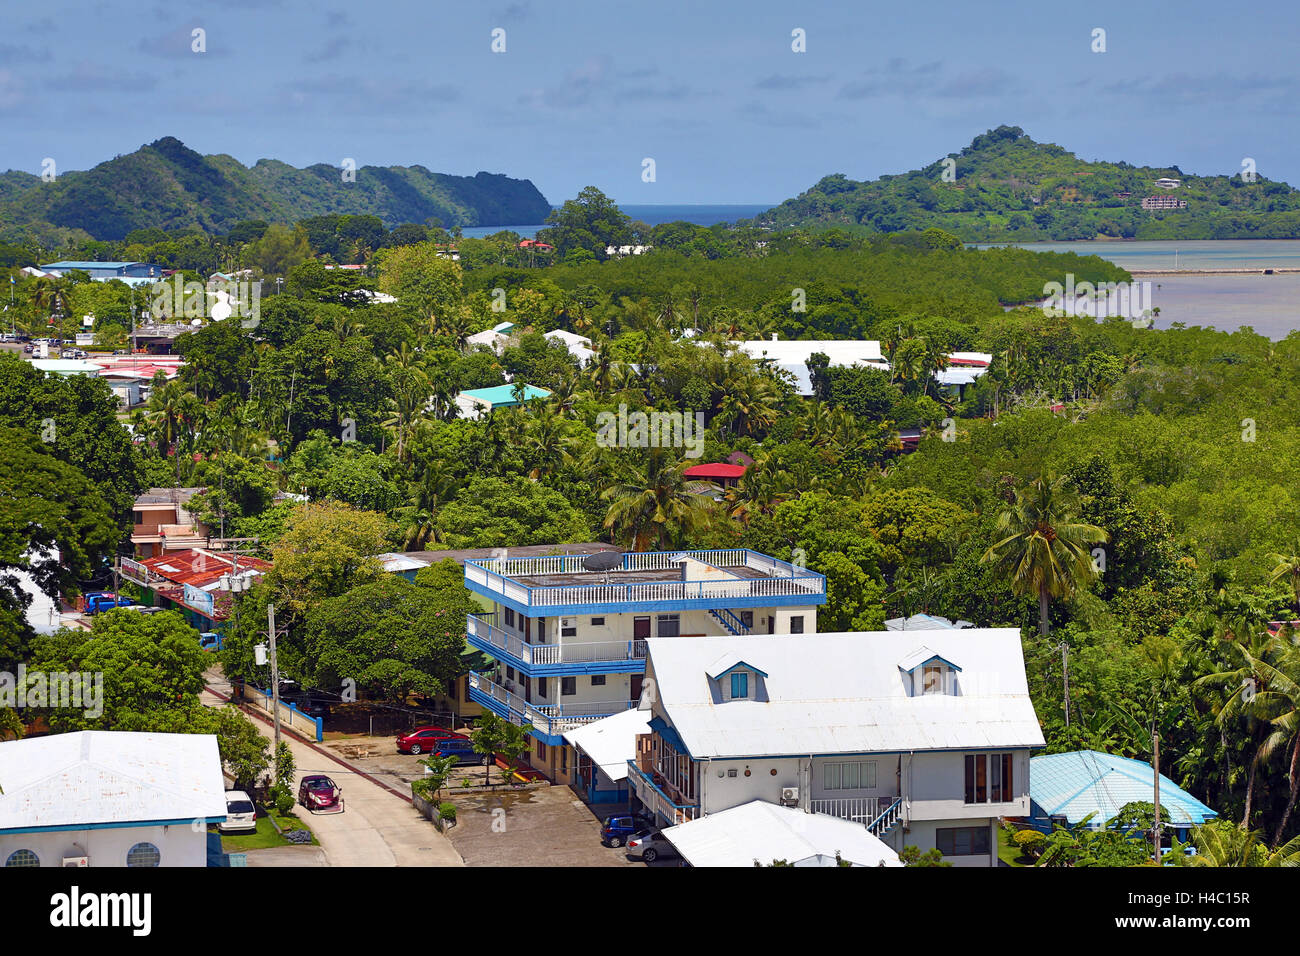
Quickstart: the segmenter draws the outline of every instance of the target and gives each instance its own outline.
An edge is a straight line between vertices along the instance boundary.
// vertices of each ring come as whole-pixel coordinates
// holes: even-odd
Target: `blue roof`
[[[464,390],[461,394],[465,396],[485,402],[494,407],[507,407],[519,404],[514,395],[514,385],[503,385],[488,388]],[[529,385],[524,385],[524,400],[528,401],[537,398],[546,398],[551,394],[549,390]]]
[[[1090,826],[1101,827],[1126,804],[1139,801],[1150,803],[1154,801],[1154,771],[1149,763],[1094,751],[1082,751],[1035,756],[1031,759],[1029,785],[1031,799],[1047,816],[1063,816],[1073,825],[1091,813],[1097,813]],[[1161,775],[1160,782],[1160,805],[1168,812],[1170,823],[1176,826],[1198,825],[1217,816],[1216,812]]]

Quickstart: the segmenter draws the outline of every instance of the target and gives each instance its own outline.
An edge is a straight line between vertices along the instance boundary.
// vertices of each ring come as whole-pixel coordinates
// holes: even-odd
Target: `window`
[[[731,674],[731,698],[735,699],[740,698],[747,698],[748,694],[748,672],[740,672]]]
[[[515,622],[515,617],[513,609],[507,607],[504,611],[504,621],[506,626],[513,627]]]
[[[873,760],[861,762],[850,762],[828,763],[823,766],[823,790],[834,790],[875,789],[877,785],[876,764]]]
[[[945,692],[944,667],[939,664],[925,664],[923,670],[923,694],[941,694]]]
[[[548,696],[547,691],[547,687],[548,679],[543,677],[537,679],[537,693],[540,698],[545,698]]]
[[[575,637],[577,633],[576,618],[561,618],[561,637]]]
[[[561,696],[572,696],[576,694],[576,677],[561,677]]]
[[[604,686],[606,683],[606,675],[592,675],[591,680],[592,686]]]
[[[506,676],[507,680],[515,680],[515,673],[513,667],[507,664],[506,669]]]
[[[990,853],[990,832],[988,826],[982,827],[958,828],[936,828],[936,845],[943,856],[958,856],[985,855]]]
[[[158,848],[150,843],[138,843],[131,847],[127,854],[126,861],[126,867],[159,867],[161,858],[161,854]]]
[[[538,643],[546,643],[546,618],[538,618]]]
[[[538,739],[536,748],[537,758],[540,760],[546,760],[546,744]]]
[[[26,868],[39,867],[40,863],[38,855],[32,850],[26,848],[17,850],[10,854],[5,863],[6,867]]]
[[[747,628],[752,628],[754,625],[754,612],[751,610],[741,610],[740,615],[742,624]]]
[[[1008,802],[1016,799],[1014,786],[1013,765],[1013,754],[1001,754],[965,755],[965,804]]]
[[[591,620],[591,626],[605,626],[605,617],[593,617]]]
[[[677,637],[680,633],[680,616],[677,614],[657,615],[657,636],[662,637]]]
[[[132,511],[133,523],[137,525],[143,524],[144,518],[142,511]]]
[[[802,615],[798,616],[792,616],[790,620],[790,634],[799,634],[804,633],[804,619]]]

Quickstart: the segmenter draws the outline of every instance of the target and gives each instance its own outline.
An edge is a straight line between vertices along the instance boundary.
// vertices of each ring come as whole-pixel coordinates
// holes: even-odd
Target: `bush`
[[[457,808],[452,802],[443,802],[439,808],[439,815],[440,819],[451,822],[455,822],[457,815]]]
[[[282,786],[276,786],[271,788],[268,795],[271,799],[278,814],[282,816],[289,815],[294,809],[296,801],[292,791]]]
[[[1046,837],[1042,832],[1031,829],[1017,831],[1012,837],[1012,841],[1020,850],[1022,854],[1032,860],[1036,860],[1044,852]]]

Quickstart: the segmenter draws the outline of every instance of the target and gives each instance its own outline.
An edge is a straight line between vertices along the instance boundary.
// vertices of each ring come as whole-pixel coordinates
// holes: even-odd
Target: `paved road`
[[[404,800],[319,753],[315,748],[287,734],[281,734],[294,754],[296,766],[295,788],[305,773],[325,773],[335,780],[344,795],[345,812],[330,814],[312,814],[300,807],[295,811],[307,821],[316,835],[329,866],[464,866],[463,861],[448,839]],[[221,698],[209,691],[203,694],[203,702],[210,706],[225,706]],[[251,717],[265,737],[272,739],[272,726]],[[222,694],[229,693],[229,684],[210,680],[210,685]]]

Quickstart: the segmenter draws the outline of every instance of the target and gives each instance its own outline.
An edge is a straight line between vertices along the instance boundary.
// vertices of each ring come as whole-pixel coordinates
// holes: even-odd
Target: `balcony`
[[[669,825],[676,825],[693,820],[700,816],[699,804],[679,804],[674,802],[663,789],[656,784],[650,776],[638,767],[635,760],[628,760],[630,784],[638,799],[652,812],[669,821]]]
[[[483,675],[471,671],[468,680],[471,699],[503,718],[519,726],[531,725],[535,735],[548,744],[557,745],[563,743],[562,734],[578,726],[596,721],[637,706],[638,701],[623,700],[573,703],[558,705],[536,704],[525,700],[517,694]]]
[[[587,614],[824,604],[826,599],[825,577],[819,574],[743,548],[705,551],[633,553],[623,555],[622,565],[604,573],[585,570],[583,554],[519,559],[503,558],[465,561],[465,586],[531,617]]]
[[[568,676],[581,674],[644,673],[647,653],[646,642],[642,640],[603,642],[579,642],[551,644],[530,643],[490,622],[493,614],[470,614],[467,620],[467,639],[471,645],[531,676]]]

